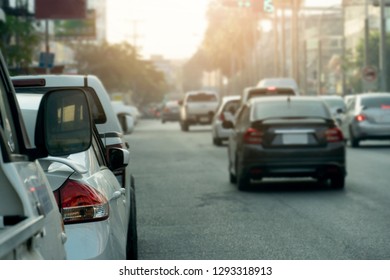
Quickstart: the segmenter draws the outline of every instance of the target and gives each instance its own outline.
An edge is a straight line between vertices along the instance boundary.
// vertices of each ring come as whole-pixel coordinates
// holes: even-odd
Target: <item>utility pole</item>
[[[386,27],[385,6],[385,0],[380,0],[380,37],[379,56],[380,74],[380,90],[384,92],[387,92],[387,83],[386,79],[388,78],[387,73],[387,66],[386,45]]]
[[[298,16],[299,4],[298,0],[292,0],[292,75],[293,77],[297,82],[299,85],[298,54],[299,37],[298,26]]]

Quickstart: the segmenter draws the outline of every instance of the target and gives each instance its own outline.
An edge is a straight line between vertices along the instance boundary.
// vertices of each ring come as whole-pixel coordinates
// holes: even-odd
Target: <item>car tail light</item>
[[[362,121],[366,120],[366,116],[364,114],[360,114],[356,116],[355,115],[355,119],[359,122],[363,122]]]
[[[225,117],[223,111],[218,117],[219,120],[223,122],[224,120],[225,122]]]
[[[244,143],[249,144],[260,144],[262,143],[262,139],[263,133],[260,131],[253,128],[248,128],[243,137]]]
[[[333,127],[335,128],[331,128],[327,130],[326,129],[325,135],[327,143],[328,142],[339,142],[344,140],[344,138],[342,132],[338,127]]]
[[[83,223],[88,222],[106,220],[109,216],[109,205],[107,200],[100,192],[89,186],[73,180],[67,180],[59,189],[54,192],[54,194],[65,224]]]
[[[381,109],[390,109],[390,105],[388,105],[382,104],[381,107]]]

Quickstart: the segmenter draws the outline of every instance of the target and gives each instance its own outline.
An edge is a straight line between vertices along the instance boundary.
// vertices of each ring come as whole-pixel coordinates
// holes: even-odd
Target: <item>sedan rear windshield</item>
[[[198,93],[200,94],[196,94],[188,96],[187,101],[190,102],[213,102],[217,101],[216,95],[212,94],[202,93]]]
[[[363,97],[361,100],[361,105],[365,107],[366,108],[386,108],[390,107],[390,96],[386,97],[388,96],[373,96],[371,97]]]
[[[293,117],[302,118],[300,117],[309,118],[323,118],[327,119],[331,118],[329,111],[326,107],[325,103],[321,101],[309,100],[296,100],[292,99],[290,102],[286,97],[286,100],[269,100],[263,102],[261,101],[255,103],[253,110],[253,120],[262,120],[272,118],[295,118]]]
[[[295,95],[295,93],[293,89],[287,88],[266,88],[262,89],[254,89],[250,90],[248,97],[248,100],[254,97],[266,96],[279,95],[283,95],[290,96]]]

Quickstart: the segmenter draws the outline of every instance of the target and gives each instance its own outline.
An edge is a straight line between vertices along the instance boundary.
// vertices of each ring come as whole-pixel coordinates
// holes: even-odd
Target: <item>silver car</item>
[[[352,147],[358,147],[360,142],[364,140],[390,140],[390,93],[363,93],[355,96],[348,104],[346,113],[343,120],[342,127],[344,134],[349,140]]]
[[[227,96],[223,97],[215,115],[214,115],[212,123],[212,134],[213,144],[217,146],[221,146],[223,141],[227,140],[231,132],[231,129],[227,129],[223,128],[222,124],[224,120],[232,120],[236,111],[240,105],[240,101],[241,97],[238,95],[231,96]]]

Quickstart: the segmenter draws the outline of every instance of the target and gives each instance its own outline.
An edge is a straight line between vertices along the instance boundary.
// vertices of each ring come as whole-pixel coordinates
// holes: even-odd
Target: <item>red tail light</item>
[[[83,223],[88,222],[106,220],[109,216],[109,205],[107,200],[101,193],[89,186],[73,180],[67,180],[59,189],[53,192],[63,218],[64,224]]]
[[[243,137],[244,143],[249,144],[261,144],[262,142],[262,138],[263,134],[262,132],[257,130],[253,128],[248,128],[246,132],[245,132]]]
[[[325,135],[327,143],[328,142],[339,142],[344,140],[344,138],[342,132],[338,127],[333,127],[335,128],[331,128],[327,130],[326,129]]]
[[[366,120],[366,116],[364,114],[360,114],[356,116],[355,115],[355,119],[359,122],[363,122],[362,121]]]
[[[219,120],[223,122],[224,120],[225,122],[225,117],[223,111],[218,117]]]

